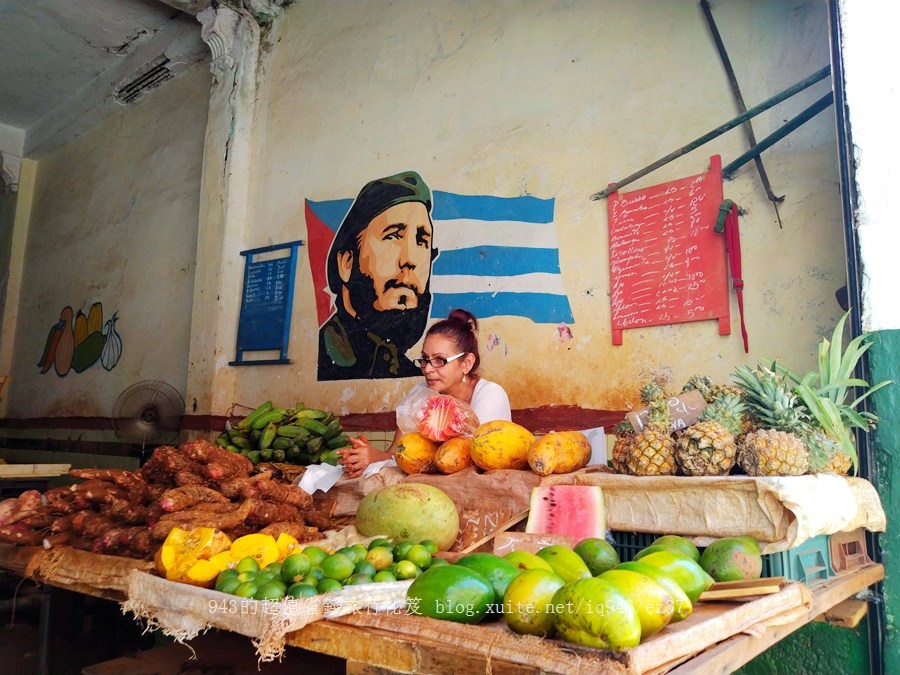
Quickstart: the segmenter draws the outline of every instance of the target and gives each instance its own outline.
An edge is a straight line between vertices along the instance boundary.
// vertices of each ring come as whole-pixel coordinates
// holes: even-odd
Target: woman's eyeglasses
[[[448,358],[438,357],[429,358],[423,356],[423,357],[413,360],[414,365],[423,370],[426,365],[430,365],[435,368],[440,368],[453,361],[465,355],[468,352],[462,352]]]

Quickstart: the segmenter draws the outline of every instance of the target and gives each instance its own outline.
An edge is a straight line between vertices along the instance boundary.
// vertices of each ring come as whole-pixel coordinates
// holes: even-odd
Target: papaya
[[[434,462],[435,454],[439,444],[427,438],[418,432],[410,432],[403,435],[399,440],[394,453],[394,458],[401,470],[406,474],[433,473],[437,472]]]
[[[434,464],[440,473],[445,474],[451,474],[456,473],[469,466],[473,465],[471,453],[472,443],[472,439],[464,437],[457,437],[446,441],[439,446],[434,455]]]
[[[533,472],[542,476],[572,472],[582,468],[587,465],[591,457],[592,449],[590,442],[583,433],[576,431],[563,431],[549,433],[536,439],[529,449],[527,457],[528,464]]]
[[[473,436],[471,452],[473,463],[483,470],[506,469],[524,469],[528,467],[528,452],[534,441],[534,435],[521,425],[506,420],[495,420],[478,426]]]
[[[430,567],[415,579],[407,590],[407,608],[411,613],[434,618],[468,624],[478,623],[486,616],[495,599],[495,588],[477,572],[469,568],[453,564]]]

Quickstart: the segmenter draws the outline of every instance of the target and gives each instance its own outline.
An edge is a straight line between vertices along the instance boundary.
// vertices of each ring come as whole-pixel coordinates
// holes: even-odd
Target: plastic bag
[[[448,395],[436,394],[425,386],[417,386],[398,406],[396,412],[398,427],[402,433],[420,432],[425,437],[436,442],[442,442],[459,436],[472,437],[479,424],[478,418],[469,404]]]

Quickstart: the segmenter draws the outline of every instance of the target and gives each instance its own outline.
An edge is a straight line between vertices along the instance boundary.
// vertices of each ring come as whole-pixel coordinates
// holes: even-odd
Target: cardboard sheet
[[[756,478],[744,476],[706,477],[641,477],[621,475],[589,467],[579,472],[545,478],[544,483],[565,483],[599,485],[604,492],[608,529],[618,531],[684,535],[693,538],[698,545],[705,545],[717,537],[749,535],[760,541],[762,553],[767,554],[792,548],[817,535],[851,531],[862,528],[878,532],[886,530],[886,518],[875,487],[864,479],[826,474],[791,477]]]

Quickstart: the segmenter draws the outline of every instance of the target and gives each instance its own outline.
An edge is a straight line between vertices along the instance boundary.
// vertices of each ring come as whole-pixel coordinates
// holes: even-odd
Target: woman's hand
[[[357,438],[349,438],[352,447],[340,449],[339,453],[341,458],[340,462],[344,467],[345,477],[354,478],[361,476],[364,471],[371,463],[387,459],[392,456],[373,447],[363,433]]]

